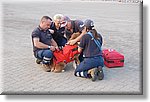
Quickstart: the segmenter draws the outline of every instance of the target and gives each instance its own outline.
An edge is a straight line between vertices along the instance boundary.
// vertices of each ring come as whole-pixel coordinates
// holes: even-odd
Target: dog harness
[[[78,46],[76,45],[67,45],[65,46],[64,46],[62,50],[58,51],[57,50],[53,52],[54,57],[53,60],[55,64],[58,64],[60,62],[65,62],[66,64],[74,60],[75,59],[73,59],[75,55],[79,54],[78,50]]]

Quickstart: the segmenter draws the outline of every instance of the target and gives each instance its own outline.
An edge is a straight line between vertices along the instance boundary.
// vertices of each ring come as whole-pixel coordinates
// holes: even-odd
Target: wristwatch
[[[48,46],[49,50],[51,47],[52,46]]]

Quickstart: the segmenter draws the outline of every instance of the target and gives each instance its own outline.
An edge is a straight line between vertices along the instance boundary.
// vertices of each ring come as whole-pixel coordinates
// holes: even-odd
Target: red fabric
[[[62,49],[61,51],[54,51],[53,54],[55,58],[53,58],[54,63],[57,63],[65,61],[66,58],[65,57],[63,54],[63,53]]]
[[[124,56],[115,50],[113,49],[105,49],[101,52],[103,52],[104,62],[105,66],[109,67],[107,68],[119,67],[124,66]]]
[[[77,45],[66,45],[66,47],[65,45],[61,51],[54,51],[54,53],[53,53],[55,58],[54,59],[54,63],[56,63],[56,64],[60,62],[63,62],[68,63],[74,60],[73,57],[77,54],[79,54],[78,50],[77,47],[78,49]]]

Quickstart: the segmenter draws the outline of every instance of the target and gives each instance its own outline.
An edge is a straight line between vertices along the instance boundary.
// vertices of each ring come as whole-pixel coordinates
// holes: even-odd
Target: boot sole
[[[97,75],[98,71],[97,67],[94,72],[94,77],[93,75],[91,80],[94,81],[92,82],[96,81],[96,80],[98,76]]]
[[[104,76],[103,70],[99,70],[101,71],[98,71],[98,78],[99,80],[103,80]]]
[[[42,60],[36,59],[36,63],[39,64],[43,61]]]

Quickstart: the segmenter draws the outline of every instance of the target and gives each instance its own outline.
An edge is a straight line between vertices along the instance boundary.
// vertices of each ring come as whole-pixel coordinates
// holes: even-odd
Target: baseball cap
[[[75,20],[77,21],[77,26],[80,32],[84,29],[84,25],[85,26],[83,21],[79,20]]]
[[[85,27],[89,28],[89,29],[93,27],[94,27],[94,22],[90,19],[88,19],[84,21],[84,23]]]
[[[61,27],[65,27],[66,26],[68,21],[71,21],[69,17],[67,16],[63,16],[61,20]]]

